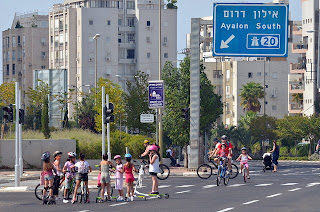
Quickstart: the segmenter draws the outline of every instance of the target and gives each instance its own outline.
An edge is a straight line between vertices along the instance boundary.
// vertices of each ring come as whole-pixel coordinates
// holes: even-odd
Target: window
[[[230,86],[226,86],[226,98],[230,98]]]
[[[164,58],[168,58],[168,53],[164,53]]]
[[[275,111],[277,110],[277,106],[276,105],[272,105],[272,110]]]
[[[131,33],[127,34],[127,42],[130,43],[134,43],[135,41],[135,34],[134,33]]]
[[[118,19],[118,26],[122,26],[122,19]]]
[[[272,74],[272,78],[275,79],[279,78],[278,77],[277,72],[273,72]]]
[[[41,58],[44,59],[46,58],[46,52],[41,52]]]
[[[262,76],[262,73],[261,72],[257,72],[257,76]]]
[[[62,45],[63,45],[64,41],[64,36],[65,35],[61,34],[59,36],[59,44]]]
[[[253,76],[253,75],[250,71],[248,74],[248,78],[252,78]]]
[[[12,47],[15,47],[16,43],[16,40],[14,35],[12,38]]]
[[[127,1],[127,9],[135,9],[135,2],[133,1]]]
[[[16,58],[16,54],[14,53],[16,53],[14,49],[12,52],[12,60],[14,61]]]
[[[50,43],[53,44],[53,36],[51,36],[50,39]]]
[[[44,45],[46,44],[46,38],[45,37],[41,37],[41,44]]]
[[[111,25],[111,20],[107,20],[107,25],[111,26],[109,25]]]
[[[89,20],[89,25],[93,25],[93,20]]]
[[[148,43],[152,42],[151,41],[150,37],[146,37],[146,42]]]
[[[151,53],[147,53],[147,58],[150,59],[151,57]]]
[[[10,44],[10,38],[8,37],[6,37],[6,47],[9,48]]]
[[[15,75],[15,64],[12,64],[12,74]]]
[[[127,59],[134,59],[135,57],[135,50],[133,49],[128,49],[127,52]]]
[[[151,21],[147,21],[147,26],[150,27],[151,25]]]
[[[228,68],[226,71],[226,81],[229,81],[230,79],[230,70]]]
[[[164,37],[163,41],[166,43],[168,42],[168,37]]]
[[[17,38],[18,40],[17,41],[18,45],[21,45],[21,36],[18,36]]]
[[[46,66],[42,65],[41,64],[41,69],[46,69]]]
[[[128,17],[127,22],[128,27],[134,27],[135,26],[135,22],[134,18],[129,18]]]
[[[9,75],[10,74],[9,70],[10,66],[8,63],[6,66],[6,74]]]

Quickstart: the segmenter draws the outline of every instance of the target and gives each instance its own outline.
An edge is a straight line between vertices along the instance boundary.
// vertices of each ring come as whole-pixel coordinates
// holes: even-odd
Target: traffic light
[[[11,103],[10,105],[3,108],[4,114],[3,118],[9,121],[7,122],[13,122],[13,106]]]
[[[109,103],[109,105],[106,105],[104,108],[104,112],[105,116],[103,120],[104,120],[104,124],[111,123],[109,122],[114,122],[115,118],[113,114],[112,114],[114,109],[114,105],[113,103]]]
[[[181,115],[185,120],[188,120],[189,116],[189,109],[188,108],[184,108],[180,110],[184,113]]]
[[[23,109],[19,109],[19,124],[24,124],[24,120],[25,112]]]

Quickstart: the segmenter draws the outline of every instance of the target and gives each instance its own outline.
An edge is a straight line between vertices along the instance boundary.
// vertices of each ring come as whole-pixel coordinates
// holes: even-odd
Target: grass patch
[[[308,159],[309,161],[308,156],[303,156],[305,157],[279,157],[279,160],[293,160],[302,161],[300,160],[308,161]]]

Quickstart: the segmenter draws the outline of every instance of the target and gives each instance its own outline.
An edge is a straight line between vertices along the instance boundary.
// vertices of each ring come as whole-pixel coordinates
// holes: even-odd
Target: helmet
[[[153,151],[158,151],[158,147],[155,145],[151,145],[149,148],[150,151],[155,150]]]
[[[148,140],[144,140],[144,144],[148,143],[149,145],[149,141]]]
[[[218,142],[219,141],[217,137],[216,136],[213,140],[213,142]]]
[[[114,160],[119,159],[117,158],[121,159],[121,156],[119,155],[115,155],[114,158]]]
[[[64,154],[60,151],[55,151],[53,155],[54,159],[57,155],[62,154]]]
[[[244,147],[240,150],[248,150],[246,149],[248,148]]]
[[[72,158],[73,156],[75,158],[77,155],[75,152],[68,152],[68,157]]]
[[[228,137],[226,135],[222,135],[221,138],[221,139],[226,140]]]
[[[50,153],[48,152],[44,152],[42,155],[41,159],[44,161],[45,161],[50,158]]]
[[[132,158],[131,154],[125,154],[125,158]]]

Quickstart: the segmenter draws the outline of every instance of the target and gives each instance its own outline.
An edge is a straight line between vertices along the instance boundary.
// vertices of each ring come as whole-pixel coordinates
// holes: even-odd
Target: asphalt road
[[[171,177],[164,181],[159,181],[160,188],[160,192],[170,194],[170,198],[166,199],[148,198],[146,202],[142,199],[136,199],[132,202],[123,202],[95,203],[96,189],[91,189],[90,204],[78,203],[74,205],[68,204],[64,204],[59,200],[56,205],[42,205],[41,201],[37,200],[32,192],[14,193],[15,192],[0,193],[0,211],[28,211],[32,212],[37,211],[80,211],[84,212],[95,211],[104,211],[108,210],[117,211],[137,211],[141,212],[160,211],[190,212],[199,211],[217,211],[221,212],[230,211],[244,212],[253,211],[265,212],[276,211],[301,211],[305,212],[314,211],[320,211],[320,207],[318,206],[320,182],[320,163],[284,163],[280,164],[279,173],[272,173],[268,171],[264,173],[261,171],[262,167],[260,162],[250,162],[251,174],[251,179],[246,183],[243,182],[243,178],[239,175],[237,178],[230,181],[228,186],[221,185],[217,188],[215,178],[210,178],[205,180],[195,177]],[[150,192],[151,180],[147,178],[144,182],[145,186],[138,191],[144,193]]]

